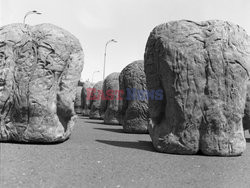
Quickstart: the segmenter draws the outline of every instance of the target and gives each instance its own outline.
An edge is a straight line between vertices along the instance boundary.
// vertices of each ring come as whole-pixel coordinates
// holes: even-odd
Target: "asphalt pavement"
[[[139,187],[157,188],[194,187],[231,188],[250,187],[250,137],[247,133],[247,148],[243,155],[239,157],[212,157],[200,155],[178,155],[159,153],[154,151],[149,135],[145,134],[129,134],[123,133],[121,126],[104,125],[101,120],[91,120],[85,117],[79,117],[74,130],[69,140],[59,144],[44,145],[24,144],[0,143],[0,188],[13,188],[17,187],[26,188],[32,187],[57,188],[71,187],[80,188],[106,188]]]

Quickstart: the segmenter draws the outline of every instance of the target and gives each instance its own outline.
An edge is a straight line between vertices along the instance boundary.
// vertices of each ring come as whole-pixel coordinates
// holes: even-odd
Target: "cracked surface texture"
[[[90,109],[89,118],[92,119],[102,119],[100,112],[101,100],[102,99],[98,99],[98,95],[100,96],[102,92],[100,91],[102,91],[103,81],[100,81],[95,84],[91,93],[91,97],[95,98],[92,100],[90,100]],[[100,92],[97,91],[99,90]]]
[[[249,78],[250,48],[250,42],[249,37],[243,29],[237,25],[228,22],[216,20],[201,22],[196,22],[185,20],[175,21],[160,25],[154,28],[148,39],[145,52],[145,70],[148,89],[164,89],[164,100],[160,101],[149,100],[149,109],[152,122],[149,128],[150,135],[154,146],[157,151],[169,153],[186,154],[194,154],[200,151],[207,155],[234,156],[241,155],[245,149],[246,143],[243,132],[242,120],[245,106],[247,82]]]
[[[118,111],[119,100],[117,100],[117,96],[118,96],[115,92],[115,90],[119,90],[119,72],[115,72],[110,74],[104,79],[103,86],[102,91],[103,89],[103,97],[106,98],[108,97],[110,99],[106,100],[101,100],[101,109],[100,111],[102,117],[103,115],[104,123],[107,124],[119,124],[119,119],[120,117]],[[109,94],[107,94],[107,91],[110,91]]]
[[[0,134],[0,141],[35,142],[55,142],[62,141],[68,138],[71,132],[75,122],[74,102],[75,98],[77,84],[83,67],[83,54],[81,46],[78,40],[70,33],[56,26],[49,24],[44,24],[32,26],[21,24],[11,24],[0,28],[0,100],[1,117]]]
[[[134,62],[133,62],[128,65],[124,68],[120,74],[119,79],[119,88],[124,91],[123,100],[119,100],[119,111],[121,118],[121,124],[122,122],[124,132],[133,133],[146,133],[148,132],[147,128],[149,120],[148,103],[148,101],[145,97],[143,100],[139,100],[138,96],[138,92],[141,91],[145,91],[147,90],[146,85],[146,77],[144,71],[144,62],[143,60],[139,60]],[[136,91],[135,93],[136,99],[132,100],[128,100],[126,99],[128,94],[126,89],[130,89],[131,92],[134,88]]]

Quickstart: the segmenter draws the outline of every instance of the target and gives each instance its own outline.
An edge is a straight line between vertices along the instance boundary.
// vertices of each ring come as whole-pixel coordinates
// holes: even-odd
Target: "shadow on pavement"
[[[246,142],[249,143],[250,143],[250,138],[246,138]]]
[[[120,147],[126,148],[130,148],[143,150],[155,152],[154,148],[153,147],[152,142],[148,141],[136,141],[138,142],[130,141],[118,141],[102,140],[96,140],[96,142],[103,143],[109,145]]]
[[[95,128],[93,129],[106,131],[119,133],[124,133],[123,130],[124,129],[120,129],[108,128]]]
[[[69,140],[71,139],[69,138],[66,139],[61,141],[47,142],[31,141],[27,142],[21,141],[1,141],[0,143],[5,144],[3,143],[8,144],[12,144],[16,145],[14,144],[21,145],[56,145],[63,144],[63,143],[68,141]]]

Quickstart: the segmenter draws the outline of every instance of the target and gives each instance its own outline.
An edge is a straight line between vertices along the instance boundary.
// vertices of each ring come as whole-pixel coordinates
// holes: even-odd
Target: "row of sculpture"
[[[150,34],[145,48],[144,61],[137,61],[130,64],[123,69],[121,73],[113,73],[93,87],[98,90],[101,86],[104,94],[110,90],[124,91],[124,96],[128,95],[128,88],[143,91],[159,91],[163,94],[157,99],[148,97],[148,100],[128,100],[127,96],[119,100],[87,100],[83,106],[90,105],[90,117],[103,117],[105,123],[112,124],[122,124],[125,132],[142,133],[149,132],[153,144],[156,150],[161,152],[183,154],[195,154],[200,151],[206,155],[237,156],[242,154],[246,147],[243,125],[248,130],[250,115],[249,79],[250,61],[250,39],[244,29],[237,25],[226,21],[213,20],[202,22],[195,22],[187,20],[179,20],[156,26]],[[69,138],[77,117],[74,110],[75,94],[81,90],[77,86],[83,66],[83,53],[79,41],[70,33],[56,26],[49,24],[30,26],[26,24],[11,24],[0,28],[0,116],[1,120],[0,129],[0,141],[33,142],[59,142]]]
[[[149,121],[148,101],[147,96],[144,100],[128,99],[128,89],[134,89],[132,95],[136,95],[137,91],[141,91],[146,90],[146,78],[144,70],[144,64],[143,60],[138,60],[128,65],[123,69],[121,73],[116,72],[112,73],[105,78],[104,81],[97,82],[93,87],[92,92],[90,95],[91,97],[96,96],[94,100],[90,100],[89,96],[87,96],[87,92],[91,88],[91,83],[86,82],[82,84],[80,82],[77,89],[77,93],[75,103],[75,107],[76,113],[89,116],[90,119],[103,119],[105,124],[113,124],[122,125],[125,132],[134,133],[146,133],[148,132],[147,128]],[[120,92],[112,92],[113,98],[107,99],[108,91],[122,91]],[[101,97],[97,97],[99,95],[103,94]]]
[[[150,34],[147,43],[144,56],[144,66],[142,61],[133,62],[123,69],[118,78],[118,73],[113,73],[106,78],[103,85],[104,90],[111,89],[105,85],[116,81],[116,86],[123,90],[126,96],[126,88],[133,88],[149,90],[162,90],[164,95],[161,101],[152,99],[140,101],[136,100],[116,100],[112,103],[108,102],[109,111],[104,117],[104,122],[109,123],[110,113],[116,111],[125,132],[138,133],[144,133],[149,131],[155,149],[160,152],[183,154],[195,154],[200,151],[205,155],[237,156],[242,154],[246,147],[246,141],[244,137],[244,130],[250,127],[249,121],[250,87],[248,87],[249,79],[250,57],[250,39],[244,29],[232,23],[223,21],[215,20],[203,22],[195,22],[187,20],[171,22],[157,26]],[[102,104],[100,104],[100,109],[102,113]],[[102,84],[99,82],[99,89]]]

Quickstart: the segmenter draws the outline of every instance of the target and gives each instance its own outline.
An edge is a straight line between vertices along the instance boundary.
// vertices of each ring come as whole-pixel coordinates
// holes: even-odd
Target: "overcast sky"
[[[198,21],[213,19],[227,20],[239,24],[250,34],[250,0],[0,0],[0,26],[12,23],[22,22],[24,14],[31,10],[36,10],[42,12],[42,15],[32,15],[28,17],[26,23],[33,25],[43,23],[51,23],[59,26],[73,33],[81,41],[85,56],[85,62],[81,80],[90,79],[91,82],[93,71],[101,71],[94,74],[94,82],[102,80],[105,43],[112,38],[116,39],[119,43],[110,43],[107,50],[106,69],[106,75],[115,72],[119,72],[128,64],[136,60],[143,59],[146,41],[152,29],[159,24],[174,20],[187,19]]]

